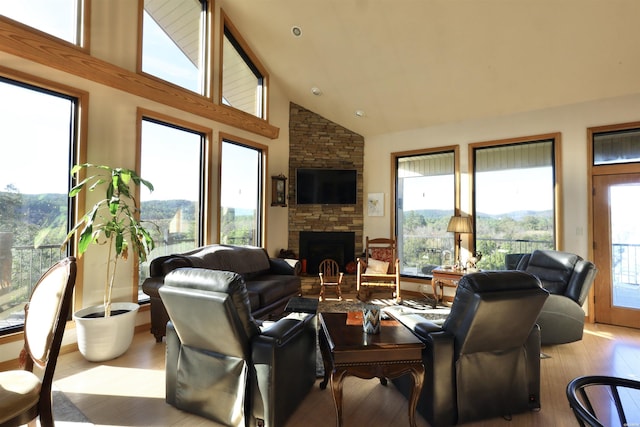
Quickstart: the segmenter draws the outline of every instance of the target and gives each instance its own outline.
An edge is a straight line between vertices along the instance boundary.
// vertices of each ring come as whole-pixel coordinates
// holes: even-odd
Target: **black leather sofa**
[[[522,255],[516,269],[528,272],[539,278],[544,288],[549,291],[550,296],[543,307],[537,322],[541,329],[541,341],[543,345],[561,344],[577,341],[582,339],[586,314],[582,308],[597,273],[595,265],[575,254],[560,251],[546,250],[536,250],[529,254]]]
[[[263,248],[252,246],[243,246],[212,244],[185,253],[162,256],[152,260],[149,269],[150,277],[143,282],[142,289],[150,297],[151,311],[151,332],[155,337],[157,342],[161,342],[165,333],[168,314],[159,295],[159,289],[163,286],[166,275],[178,268],[200,268],[235,272],[242,276],[246,284],[252,316],[257,319],[267,319],[281,314],[290,298],[301,295],[300,264],[298,260],[278,258],[271,258]]]
[[[178,408],[205,417],[222,425],[253,427],[273,427],[284,426],[287,420],[307,394],[315,382],[316,337],[317,323],[315,313],[292,313],[276,322],[258,322],[251,316],[248,293],[243,278],[236,273],[195,268],[180,268],[169,273],[159,291],[169,313],[170,321],[167,326],[166,350],[166,402]]]
[[[540,334],[536,320],[548,295],[535,276],[521,271],[472,272],[460,280],[450,314],[441,326],[425,319],[417,314],[391,314],[408,327],[424,342],[423,359],[425,370],[424,382],[417,409],[432,427],[447,426],[501,416],[507,418],[512,414],[540,409]],[[392,380],[397,388],[409,399],[413,385],[411,378],[404,376]]]

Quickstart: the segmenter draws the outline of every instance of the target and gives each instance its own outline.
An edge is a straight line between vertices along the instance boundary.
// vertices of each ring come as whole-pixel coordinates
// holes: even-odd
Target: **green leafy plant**
[[[135,187],[144,186],[153,191],[153,185],[129,169],[86,163],[73,166],[71,175],[79,179],[80,171],[97,169],[96,173],[86,177],[76,184],[69,192],[69,197],[76,197],[85,189],[89,191],[104,190],[104,197],[96,203],[80,220],[67,235],[62,245],[62,249],[69,243],[75,234],[79,232],[77,252],[80,257],[92,244],[108,245],[107,271],[104,292],[104,301],[105,317],[110,316],[112,291],[119,259],[128,259],[130,251],[136,255],[141,263],[146,261],[149,253],[155,246],[155,242],[139,217],[139,208],[134,194]]]

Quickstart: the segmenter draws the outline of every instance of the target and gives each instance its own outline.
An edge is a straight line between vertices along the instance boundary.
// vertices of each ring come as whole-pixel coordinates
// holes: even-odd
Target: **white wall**
[[[586,258],[589,256],[588,203],[589,188],[587,188],[587,128],[597,126],[635,121],[640,120],[640,94],[572,105],[556,108],[443,125],[388,134],[367,138],[365,142],[364,181],[364,192],[385,192],[385,217],[364,217],[364,236],[385,236],[390,234],[390,202],[389,197],[393,173],[389,153],[416,149],[459,144],[462,179],[461,210],[466,213],[470,212],[470,192],[468,180],[468,145],[472,143],[556,132],[561,132],[561,164],[562,170],[563,218],[564,226],[561,230],[564,244],[563,250],[576,253]],[[416,284],[403,283],[403,289],[417,290]],[[463,247],[467,245],[463,238]]]

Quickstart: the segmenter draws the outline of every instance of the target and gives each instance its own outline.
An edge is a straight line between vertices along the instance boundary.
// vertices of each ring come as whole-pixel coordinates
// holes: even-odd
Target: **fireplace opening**
[[[321,261],[328,258],[336,261],[339,265],[341,271],[345,272],[345,266],[350,262],[355,261],[355,232],[314,232],[302,231],[299,235],[299,245],[300,259],[307,259],[307,274],[318,274],[318,268]]]

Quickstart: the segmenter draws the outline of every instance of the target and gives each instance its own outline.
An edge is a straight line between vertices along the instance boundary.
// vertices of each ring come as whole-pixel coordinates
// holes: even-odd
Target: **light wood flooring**
[[[54,387],[63,391],[78,408],[96,425],[115,426],[214,426],[219,425],[203,418],[185,413],[166,404],[164,400],[164,344],[157,344],[150,332],[137,333],[131,347],[126,354],[115,360],[103,363],[86,362],[79,353],[68,353],[59,358]],[[515,415],[511,422],[499,418],[471,424],[467,426],[573,426],[577,425],[566,399],[565,388],[570,380],[580,375],[597,374],[640,378],[640,330],[596,324],[588,324],[582,341],[564,345],[544,347],[542,351],[551,357],[541,360],[541,411]],[[385,387],[376,380],[364,380],[348,376],[345,381],[343,406],[345,426],[408,426],[407,403],[391,383]],[[315,427],[335,425],[335,412],[330,390],[320,390],[317,383],[284,427]],[[418,427],[425,427],[429,424],[417,414]],[[62,426],[75,424],[57,423]]]

